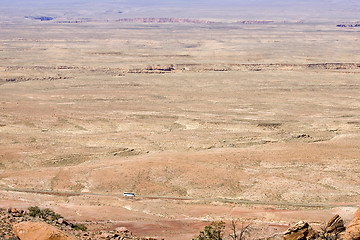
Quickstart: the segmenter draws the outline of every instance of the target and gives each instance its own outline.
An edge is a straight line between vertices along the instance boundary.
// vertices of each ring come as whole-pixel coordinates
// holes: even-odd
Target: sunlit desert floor
[[[191,24],[62,24],[42,23],[2,24],[0,54],[0,207],[26,207],[35,205],[51,208],[76,221],[94,221],[93,229],[124,226],[139,236],[163,237],[167,239],[191,239],[210,221],[238,219],[252,224],[257,237],[279,236],[291,224],[300,220],[307,220],[319,226],[338,213],[346,222],[350,221],[359,201],[360,183],[358,176],[360,169],[360,62],[356,40],[359,32],[337,29],[334,25],[286,24],[237,26],[230,24],[212,26]],[[129,199],[122,197],[123,192],[134,192],[137,197]]]

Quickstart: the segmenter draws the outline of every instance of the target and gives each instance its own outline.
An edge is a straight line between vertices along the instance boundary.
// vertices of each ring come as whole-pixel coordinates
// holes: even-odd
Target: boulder
[[[68,226],[69,224],[64,218],[60,218],[56,220],[56,224],[57,222],[58,224]]]
[[[302,221],[297,223],[292,227],[290,228],[284,233],[283,238],[283,240],[308,240],[315,239],[318,237],[318,233],[314,231],[311,227],[307,222]]]
[[[64,233],[55,227],[46,223],[42,222],[22,222],[13,226],[13,230],[14,230],[16,236],[21,240],[76,240],[76,238],[70,236]]]
[[[63,218],[59,218],[58,220],[57,218],[57,223],[59,224],[63,224],[64,223],[64,219]]]
[[[14,214],[20,212],[15,208],[11,208],[10,212]]]
[[[119,227],[114,230],[118,232],[128,233],[130,231],[125,227]]]
[[[346,229],[345,238],[347,240],[360,240],[360,207],[355,213],[353,219],[350,223]]]
[[[345,231],[346,228],[345,228],[343,220],[339,215],[335,215],[327,224],[325,230],[325,232],[329,234],[333,234],[337,235],[344,231]]]

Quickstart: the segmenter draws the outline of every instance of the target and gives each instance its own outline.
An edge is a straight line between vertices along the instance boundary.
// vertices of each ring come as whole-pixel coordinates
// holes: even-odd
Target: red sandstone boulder
[[[16,208],[12,208],[11,207],[10,212],[14,214],[19,212]]]
[[[307,222],[302,221],[297,223],[292,227],[290,228],[284,233],[283,238],[283,240],[310,240],[315,239],[318,237],[318,233],[314,231],[311,227]]]
[[[360,240],[360,207],[355,213],[353,219],[348,226],[346,230],[345,237],[346,240]]]
[[[76,238],[70,236],[62,232],[54,226],[47,224],[43,222],[22,222],[13,226],[13,229],[17,237],[21,240],[76,240]]]

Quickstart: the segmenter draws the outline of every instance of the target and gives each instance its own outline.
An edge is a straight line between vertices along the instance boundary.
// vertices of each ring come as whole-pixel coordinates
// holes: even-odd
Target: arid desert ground
[[[262,22],[164,22],[154,21],[149,23],[105,21],[61,22],[26,19],[8,22],[5,18],[0,25],[0,208],[37,206],[52,208],[73,221],[86,222],[94,229],[124,226],[138,236],[171,239],[191,239],[210,221],[235,219],[252,224],[255,238],[278,236],[294,223],[304,219],[320,226],[337,213],[346,221],[350,221],[360,199],[360,63],[359,28],[340,28],[333,22],[280,21]],[[122,192],[135,192],[136,198],[124,198]]]

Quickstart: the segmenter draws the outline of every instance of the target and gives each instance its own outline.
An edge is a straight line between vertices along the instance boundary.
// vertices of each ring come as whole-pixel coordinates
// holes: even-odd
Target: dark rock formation
[[[46,21],[50,21],[54,19],[53,17],[45,16],[28,16],[24,17],[27,18],[35,20]]]
[[[360,27],[360,23],[349,23],[345,24],[338,24],[337,27],[348,28]]]
[[[327,225],[326,224],[325,232],[329,234],[332,234],[337,235],[344,231],[345,231],[346,228],[345,228],[343,220],[339,215],[335,215],[331,220],[330,219]]]

